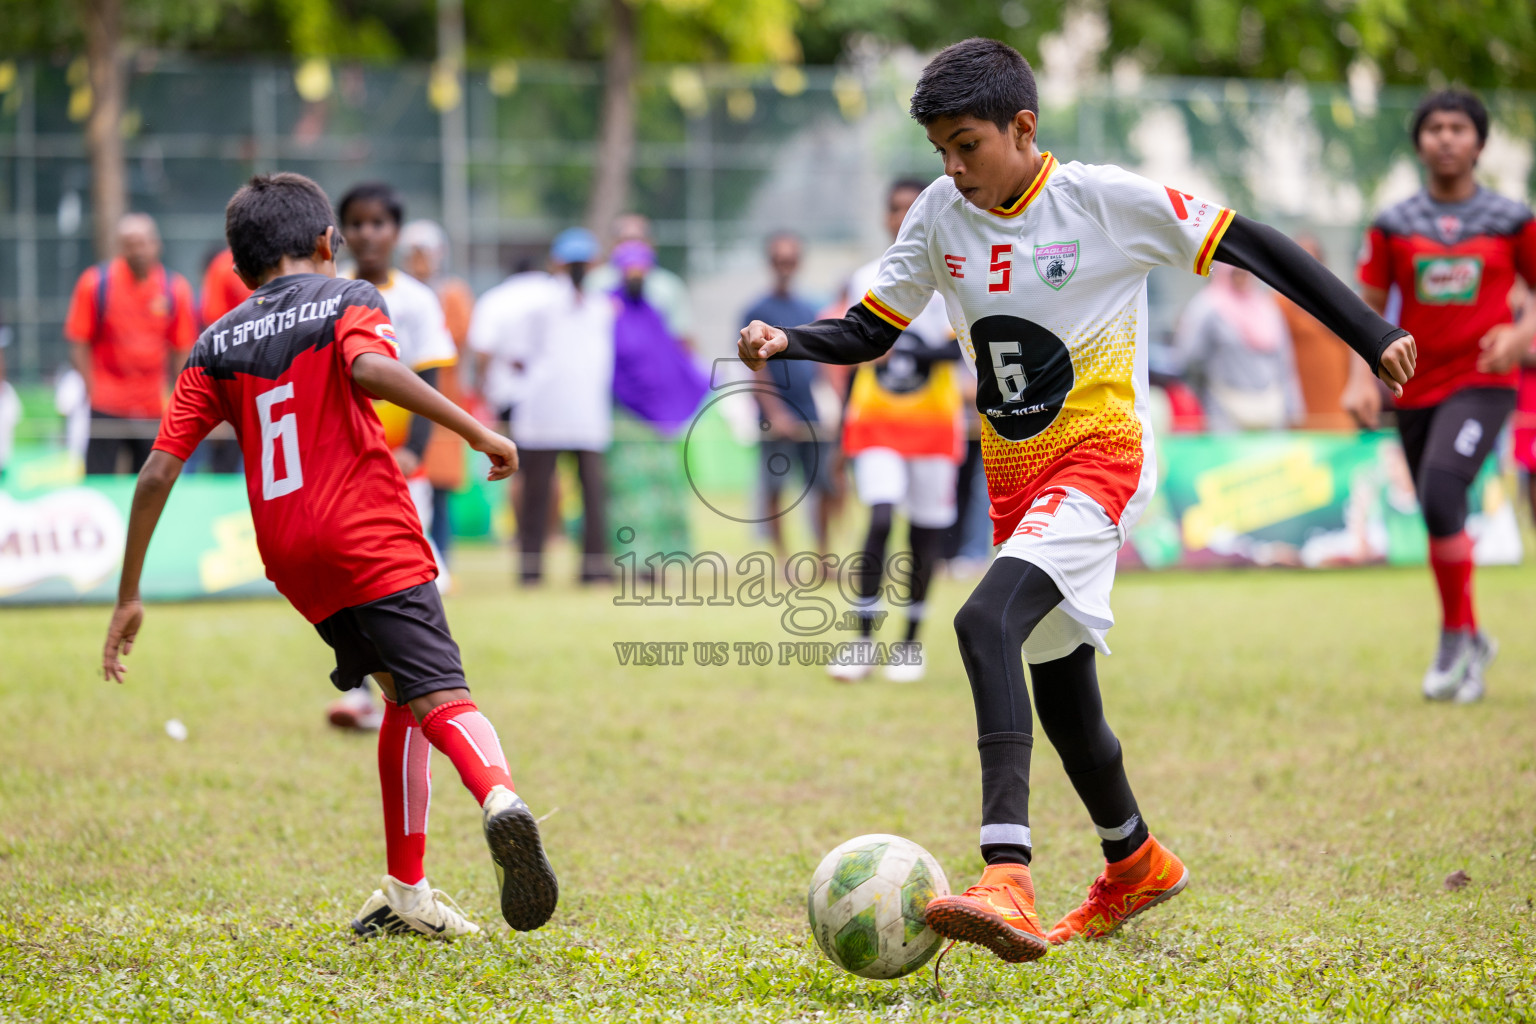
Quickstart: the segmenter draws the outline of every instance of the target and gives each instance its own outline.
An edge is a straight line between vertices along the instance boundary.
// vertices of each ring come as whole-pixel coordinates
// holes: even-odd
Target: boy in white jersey
[[[944,298],[965,359],[977,373],[984,456],[999,556],[954,620],[976,707],[982,775],[981,881],[963,894],[935,899],[926,910],[929,925],[948,938],[982,944],[1006,961],[1021,962],[1044,956],[1051,942],[1107,935],[1130,917],[1182,891],[1190,874],[1147,830],[1126,777],[1119,743],[1103,718],[1094,661],[1113,619],[1109,603],[1117,550],[1150,496],[1156,477],[1146,405],[1146,276],[1154,265],[1183,266],[1203,276],[1214,259],[1249,270],[1306,309],[1351,345],[1396,394],[1412,374],[1416,350],[1412,337],[1380,319],[1324,268],[1278,232],[1217,206],[1111,166],[1064,164],[1036,147],[1037,93],[1029,64],[1005,43],[973,38],[945,49],[923,70],[910,108],[943,159],[945,173],[913,205],[871,291],[842,318],[786,330],[756,321],[743,330],[738,351],[750,367],[776,356],[852,364],[880,356],[937,290]],[[1107,864],[1083,903],[1046,932],[1035,914],[1028,807],[1032,720],[1022,661],[1027,659],[1039,718],[1100,836]]]
[[[356,264],[352,276],[372,283],[384,298],[397,335],[399,361],[436,389],[440,370],[457,362],[457,350],[447,329],[444,311],[433,289],[393,267],[394,252],[403,220],[403,201],[394,187],[382,182],[366,182],[351,187],[338,204],[337,215],[345,244],[352,250]],[[422,461],[432,429],[432,422],[382,400],[373,404],[385,431],[385,438],[401,469],[439,572],[435,584],[441,594],[451,588],[451,578],[445,558],[430,537],[433,523],[432,486]],[[367,681],[328,704],[327,717],[331,724],[342,729],[376,730],[382,727],[384,717]]]

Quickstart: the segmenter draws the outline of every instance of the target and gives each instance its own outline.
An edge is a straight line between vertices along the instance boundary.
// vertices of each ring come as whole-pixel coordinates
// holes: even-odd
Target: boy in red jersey
[[[1429,177],[1426,189],[1379,214],[1367,233],[1358,270],[1364,299],[1378,312],[1385,311],[1390,287],[1397,287],[1402,301],[1400,324],[1421,343],[1418,370],[1396,401],[1398,428],[1429,533],[1429,557],[1442,605],[1442,629],[1437,653],[1422,682],[1424,696],[1437,700],[1475,701],[1484,694],[1484,671],[1496,652],[1496,643],[1477,627],[1472,595],[1473,543],[1465,530],[1469,489],[1515,405],[1518,362],[1536,336],[1536,316],[1514,323],[1509,298],[1517,277],[1536,283],[1536,222],[1529,207],[1479,187],[1473,172],[1488,134],[1488,112],[1471,93],[1451,90],[1433,94],[1422,100],[1413,120],[1412,137]],[[1380,392],[1358,359],[1343,404],[1364,426],[1375,427],[1380,413]]]
[[[132,504],[119,595],[102,653],[105,678],[119,682],[144,617],[138,585],[150,537],[187,456],[217,423],[229,420],[243,451],[258,546],[270,579],[336,652],[335,686],[346,691],[371,674],[392,702],[380,733],[379,758],[389,872],[351,925],[361,935],[409,931],[445,939],[479,931],[427,885],[423,867],[430,744],[447,755],[482,808],[484,832],[501,882],[501,913],[515,930],[539,928],[556,909],[558,883],[544,855],[535,819],[514,789],[496,733],[473,703],[434,582],[437,571],[405,483],[370,400],[380,397],[452,429],[492,460],[491,479],[505,479],[517,469],[517,450],[509,440],[483,427],[396,360],[394,333],[379,292],[367,282],[335,279],[337,235],[327,196],[307,177],[287,173],[257,176],[235,194],[226,210],[226,232],[240,276],[255,292],[203,332],[178,380],[153,451],[140,475]]]

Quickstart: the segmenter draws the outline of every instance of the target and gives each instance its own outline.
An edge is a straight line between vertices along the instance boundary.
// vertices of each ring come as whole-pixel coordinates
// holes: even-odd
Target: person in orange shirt
[[[437,223],[425,219],[408,222],[401,230],[400,247],[404,253],[403,268],[413,277],[432,288],[441,303],[447,328],[459,355],[459,362],[439,368],[437,388],[459,406],[469,408],[464,383],[460,378],[460,367],[468,365],[465,355],[470,319],[475,300],[473,293],[466,281],[443,273],[448,253],[446,235]],[[432,540],[445,555],[450,549],[452,534],[449,512],[449,494],[463,487],[465,480],[465,447],[461,438],[446,428],[434,426],[422,461],[433,490]]]
[[[198,336],[191,291],[186,279],[162,266],[160,238],[154,221],[145,214],[129,214],[118,223],[118,257],[87,269],[76,282],[64,327],[72,362],[86,382],[91,412],[91,434],[86,453],[87,474],[116,473],[121,450],[127,448],[132,473],[140,470],[151,451],[171,380],[178,374]]]
[[[1351,352],[1342,340],[1288,298],[1276,292],[1274,296],[1290,333],[1294,360],[1305,412],[1300,426],[1310,430],[1352,430],[1356,424],[1342,408],[1341,397],[1349,378]],[[1301,248],[1320,262],[1326,261],[1319,239],[1309,234],[1301,234],[1294,239]]]
[[[227,247],[216,254],[206,267],[202,284],[200,309],[202,326],[206,328],[244,301],[251,293],[235,270],[232,252]]]
[[[205,268],[199,300],[201,327],[206,329],[243,302],[252,293],[236,273],[232,252],[224,247],[214,255]],[[222,438],[212,436],[203,442],[202,449],[205,459],[198,468],[205,472],[234,474],[242,472],[243,462],[238,442],[231,437]]]

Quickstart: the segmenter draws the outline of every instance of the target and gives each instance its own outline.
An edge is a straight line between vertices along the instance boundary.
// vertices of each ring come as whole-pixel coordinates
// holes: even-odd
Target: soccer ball
[[[829,852],[816,869],[807,898],[808,920],[817,943],[832,962],[853,974],[872,979],[897,979],[918,969],[938,951],[943,939],[928,928],[923,914],[930,900],[950,892],[944,872],[932,855],[915,843],[895,835],[873,834],[850,839]]]

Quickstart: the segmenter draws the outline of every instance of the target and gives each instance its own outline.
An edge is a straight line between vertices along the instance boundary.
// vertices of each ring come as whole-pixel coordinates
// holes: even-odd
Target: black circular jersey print
[[[976,407],[1001,437],[1011,441],[1023,441],[1043,432],[1057,418],[1076,379],[1067,346],[1061,339],[1039,324],[1015,316],[995,315],[982,318],[971,327],[978,381]]]
[[[876,380],[883,389],[893,394],[908,394],[921,388],[929,382],[933,361],[926,342],[912,331],[904,331],[893,345],[886,360],[875,365]]]

